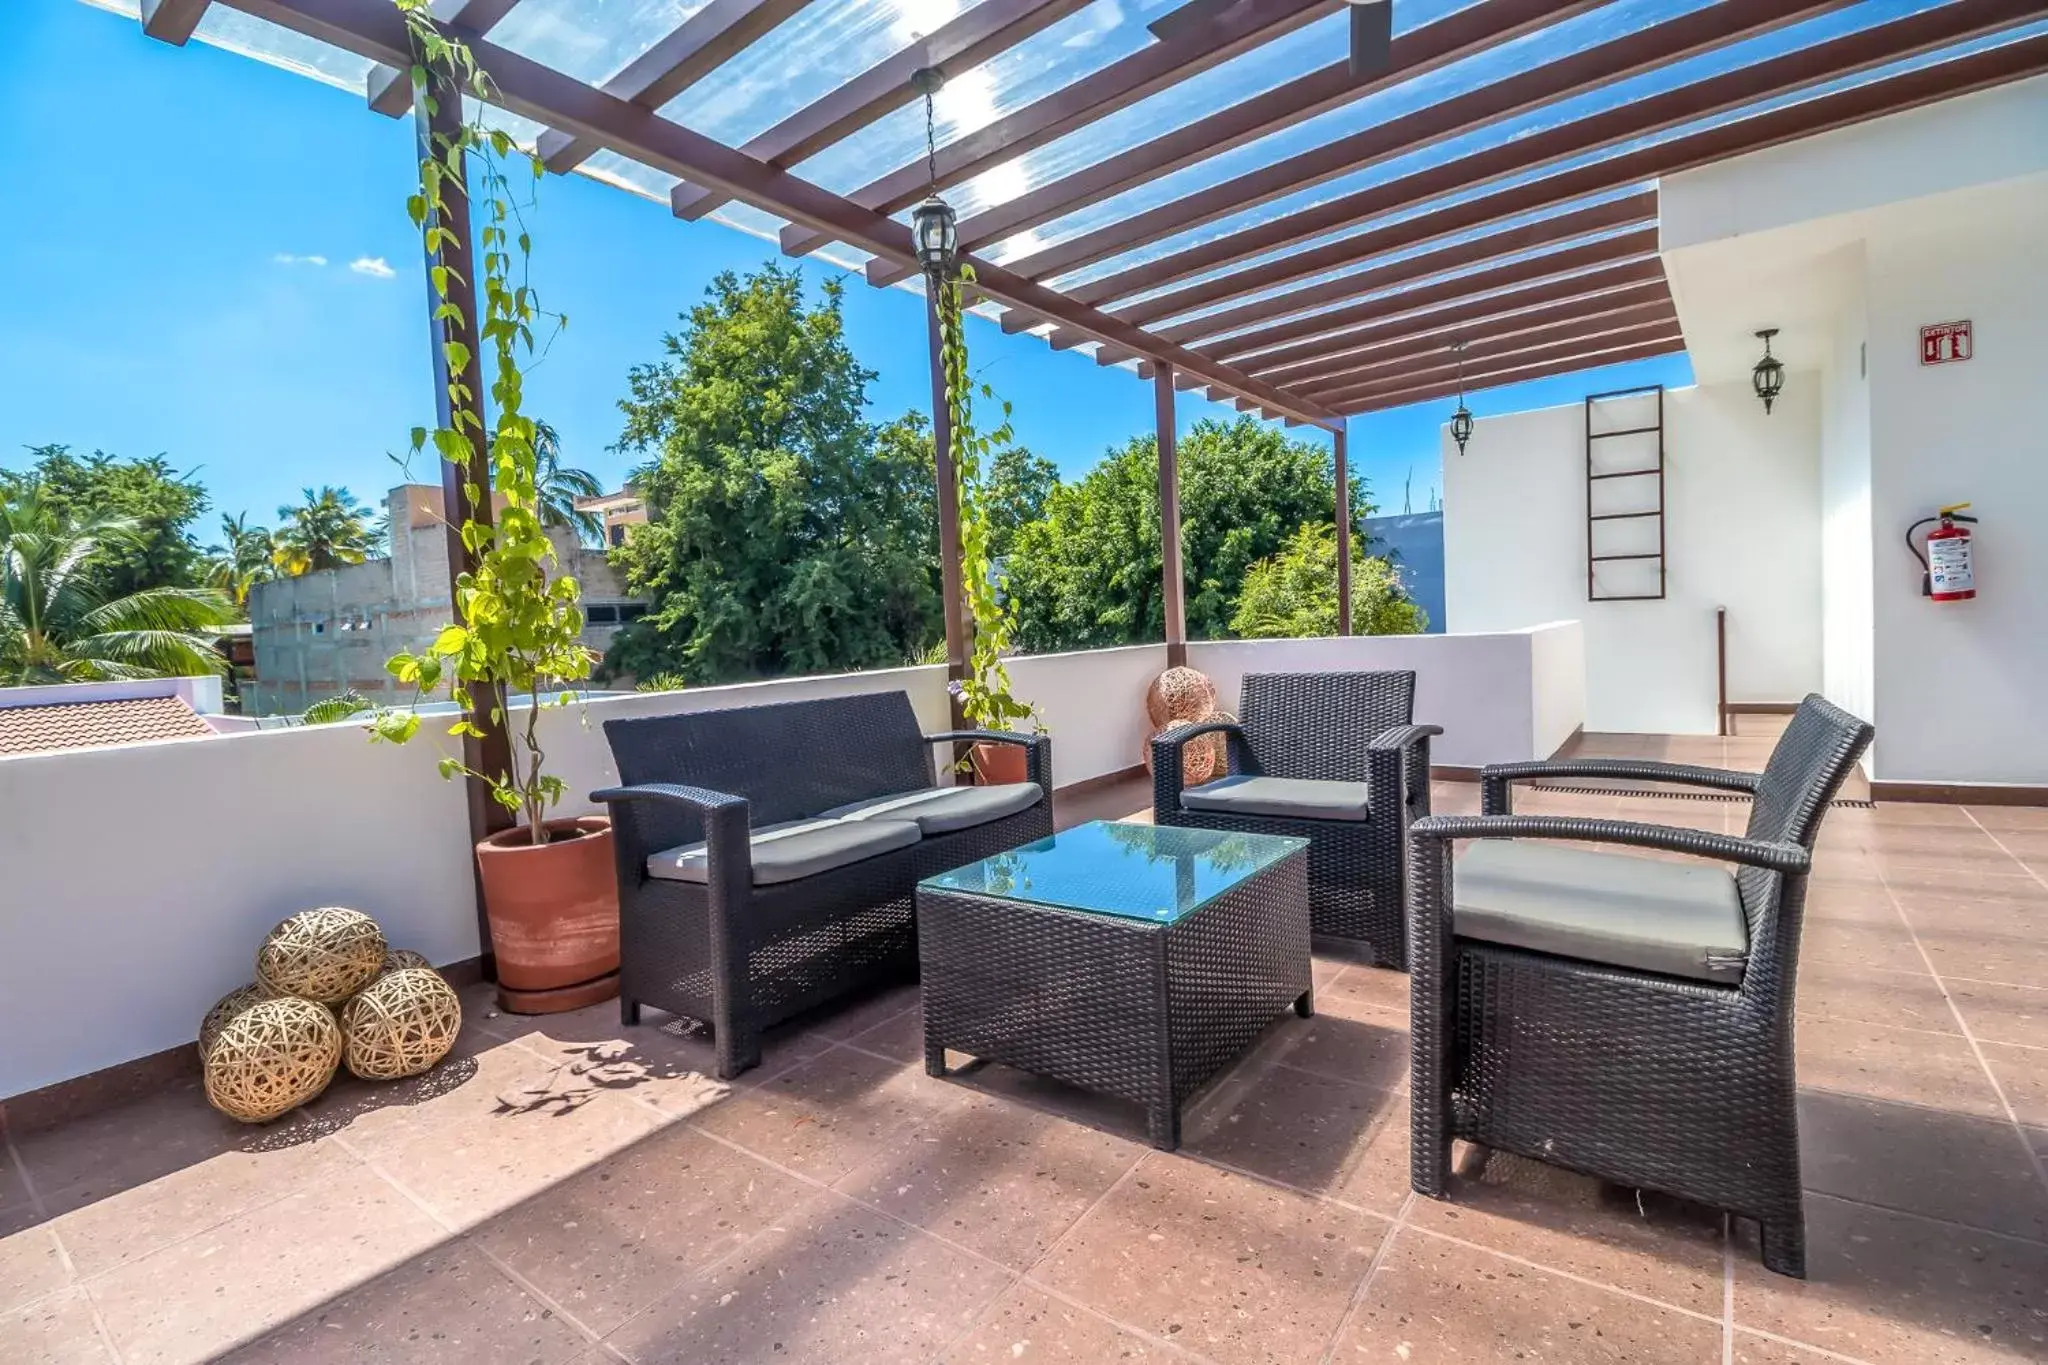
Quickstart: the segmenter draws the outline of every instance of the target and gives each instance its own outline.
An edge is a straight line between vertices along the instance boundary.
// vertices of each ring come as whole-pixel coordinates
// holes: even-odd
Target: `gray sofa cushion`
[[[1453,870],[1454,928],[1459,936],[1614,966],[1734,985],[1742,980],[1748,949],[1747,927],[1734,878],[1722,867],[1520,841],[1473,840]]]
[[[917,824],[904,820],[850,821],[815,819],[784,822],[752,830],[751,845],[753,883],[763,885],[794,881],[915,844],[921,839]],[[653,853],[647,860],[647,873],[652,878],[700,883],[708,881],[707,845],[701,841]]]
[[[1185,809],[1224,813],[1291,818],[1362,821],[1368,818],[1368,792],[1366,783],[1240,775],[1225,777],[1182,792],[1181,801]]]
[[[870,799],[827,810],[823,816],[864,822],[887,819],[914,822],[926,837],[970,828],[1028,810],[1043,800],[1043,790],[1034,782],[979,787],[930,788]]]

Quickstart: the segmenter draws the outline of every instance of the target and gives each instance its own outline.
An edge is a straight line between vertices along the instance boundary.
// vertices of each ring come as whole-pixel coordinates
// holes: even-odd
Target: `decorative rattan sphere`
[[[202,1061],[220,1032],[231,1019],[253,1004],[272,997],[274,993],[260,982],[253,982],[237,988],[221,998],[207,1013],[200,1027],[198,1038],[198,1048]]]
[[[432,968],[432,963],[423,955],[409,949],[389,948],[386,953],[380,968],[380,974],[411,968]]]
[[[370,982],[383,968],[387,947],[382,931],[368,915],[346,908],[330,907],[304,911],[283,921],[270,932],[256,956],[257,980],[278,995],[293,995],[335,1006]]]
[[[1196,737],[1181,747],[1183,787],[1199,786],[1227,773],[1227,737],[1220,732]],[[1229,713],[1213,711],[1197,719],[1171,721],[1157,732],[1159,736],[1167,736],[1196,725],[1235,720]],[[1148,741],[1146,759],[1148,770],[1150,766],[1150,746]]]
[[[232,1016],[222,1027],[204,1055],[204,1082],[208,1100],[216,1109],[244,1123],[262,1123],[277,1118],[322,1093],[334,1075],[342,1053],[343,1039],[332,1012],[324,1005],[296,997],[280,996],[256,1002]]]
[[[1154,727],[1163,727],[1173,720],[1191,721],[1216,709],[1217,694],[1213,682],[1200,672],[1184,665],[1165,670],[1149,686],[1146,699],[1148,715]]]
[[[435,971],[425,968],[405,968],[383,975],[350,1000],[341,1012],[341,1027],[345,1042],[344,1058],[351,1073],[368,1080],[387,1080],[420,1074],[437,1064],[453,1046],[462,1018],[458,996]]]

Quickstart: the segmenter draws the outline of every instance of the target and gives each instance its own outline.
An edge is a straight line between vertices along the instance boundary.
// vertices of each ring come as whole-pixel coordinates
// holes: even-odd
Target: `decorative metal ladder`
[[[1655,384],[1588,395],[1585,400],[1587,539],[1587,599],[1594,602],[1663,600],[1666,594],[1664,498],[1664,385]],[[1640,457],[1649,441],[1603,447],[1598,443],[1653,436],[1655,463],[1613,466],[1626,455],[1600,456],[1603,450],[1620,450]],[[1645,424],[1638,415],[1654,394],[1654,421]],[[1600,427],[1603,412],[1610,421],[1628,421],[1632,424]],[[1629,566],[1604,571],[1602,565]]]

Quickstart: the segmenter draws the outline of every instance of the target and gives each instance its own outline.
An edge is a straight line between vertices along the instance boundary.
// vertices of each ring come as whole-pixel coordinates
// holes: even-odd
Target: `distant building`
[[[1445,562],[1443,513],[1437,512],[1380,516],[1362,520],[1359,528],[1369,553],[1389,555],[1409,598],[1423,608],[1428,617],[1428,633],[1444,633],[1446,629]]]
[[[617,547],[625,543],[629,527],[646,523],[649,518],[644,502],[637,491],[629,486],[618,492],[592,497],[578,497],[574,504],[576,511],[600,515],[603,525],[603,542],[606,547]]]
[[[244,714],[255,716],[301,711],[313,702],[352,690],[373,701],[404,702],[412,698],[386,671],[385,663],[394,653],[422,651],[453,617],[441,489],[426,485],[402,485],[387,494],[391,555],[359,564],[258,584],[247,601],[254,648],[255,676],[240,683]],[[552,530],[560,571],[575,577],[582,588],[585,618],[582,642],[602,653],[622,624],[645,614],[646,602],[626,596],[601,551],[584,548],[569,529]]]
[[[222,714],[223,690],[219,677],[143,679],[0,688],[0,757],[207,736],[245,724]]]

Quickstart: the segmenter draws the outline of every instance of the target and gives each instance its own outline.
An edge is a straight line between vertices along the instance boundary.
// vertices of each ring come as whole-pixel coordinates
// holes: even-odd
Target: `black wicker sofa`
[[[992,732],[921,733],[907,694],[892,692],[605,722],[622,786],[591,793],[612,815],[621,916],[621,1006],[624,1022],[637,1023],[643,1003],[711,1026],[717,1074],[727,1079],[759,1063],[762,1030],[817,1005],[917,971],[913,892],[917,880],[1052,833],[1050,739]],[[932,746],[961,741],[1003,742],[1027,747],[1029,782],[1004,786],[939,788]]]

